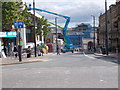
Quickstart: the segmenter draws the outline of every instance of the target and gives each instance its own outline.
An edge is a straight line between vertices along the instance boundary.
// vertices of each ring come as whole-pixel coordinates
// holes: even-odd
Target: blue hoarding
[[[69,35],[69,37],[71,41],[75,48],[83,46],[82,45],[82,36],[80,35]]]

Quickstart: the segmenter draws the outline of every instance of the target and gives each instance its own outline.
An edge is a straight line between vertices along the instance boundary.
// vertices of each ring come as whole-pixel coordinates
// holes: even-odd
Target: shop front
[[[0,48],[1,46],[0,51],[1,53],[3,51],[6,56],[10,56],[13,49],[16,44],[16,35],[17,37],[16,31],[12,31],[8,32],[0,32]]]

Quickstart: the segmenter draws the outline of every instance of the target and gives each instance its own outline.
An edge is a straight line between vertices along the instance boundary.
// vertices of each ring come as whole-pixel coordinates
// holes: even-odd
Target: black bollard
[[[19,62],[23,61],[22,60],[21,53],[22,46],[20,45],[18,45],[18,50]]]

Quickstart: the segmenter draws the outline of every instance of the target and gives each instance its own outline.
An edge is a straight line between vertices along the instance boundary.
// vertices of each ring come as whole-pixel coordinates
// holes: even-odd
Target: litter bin
[[[102,48],[102,54],[106,54],[106,48]]]
[[[27,54],[27,58],[30,58],[31,56],[31,47],[29,45],[28,48],[26,52]]]

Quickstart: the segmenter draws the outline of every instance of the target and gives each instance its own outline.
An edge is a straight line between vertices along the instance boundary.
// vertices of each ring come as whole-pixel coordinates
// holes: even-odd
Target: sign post
[[[20,30],[18,31],[17,32],[18,35],[17,35],[19,39],[18,51],[19,61],[20,63],[22,60],[21,54],[22,46],[22,41],[21,32],[21,28],[24,28],[24,21],[14,21],[14,28],[16,28]]]

